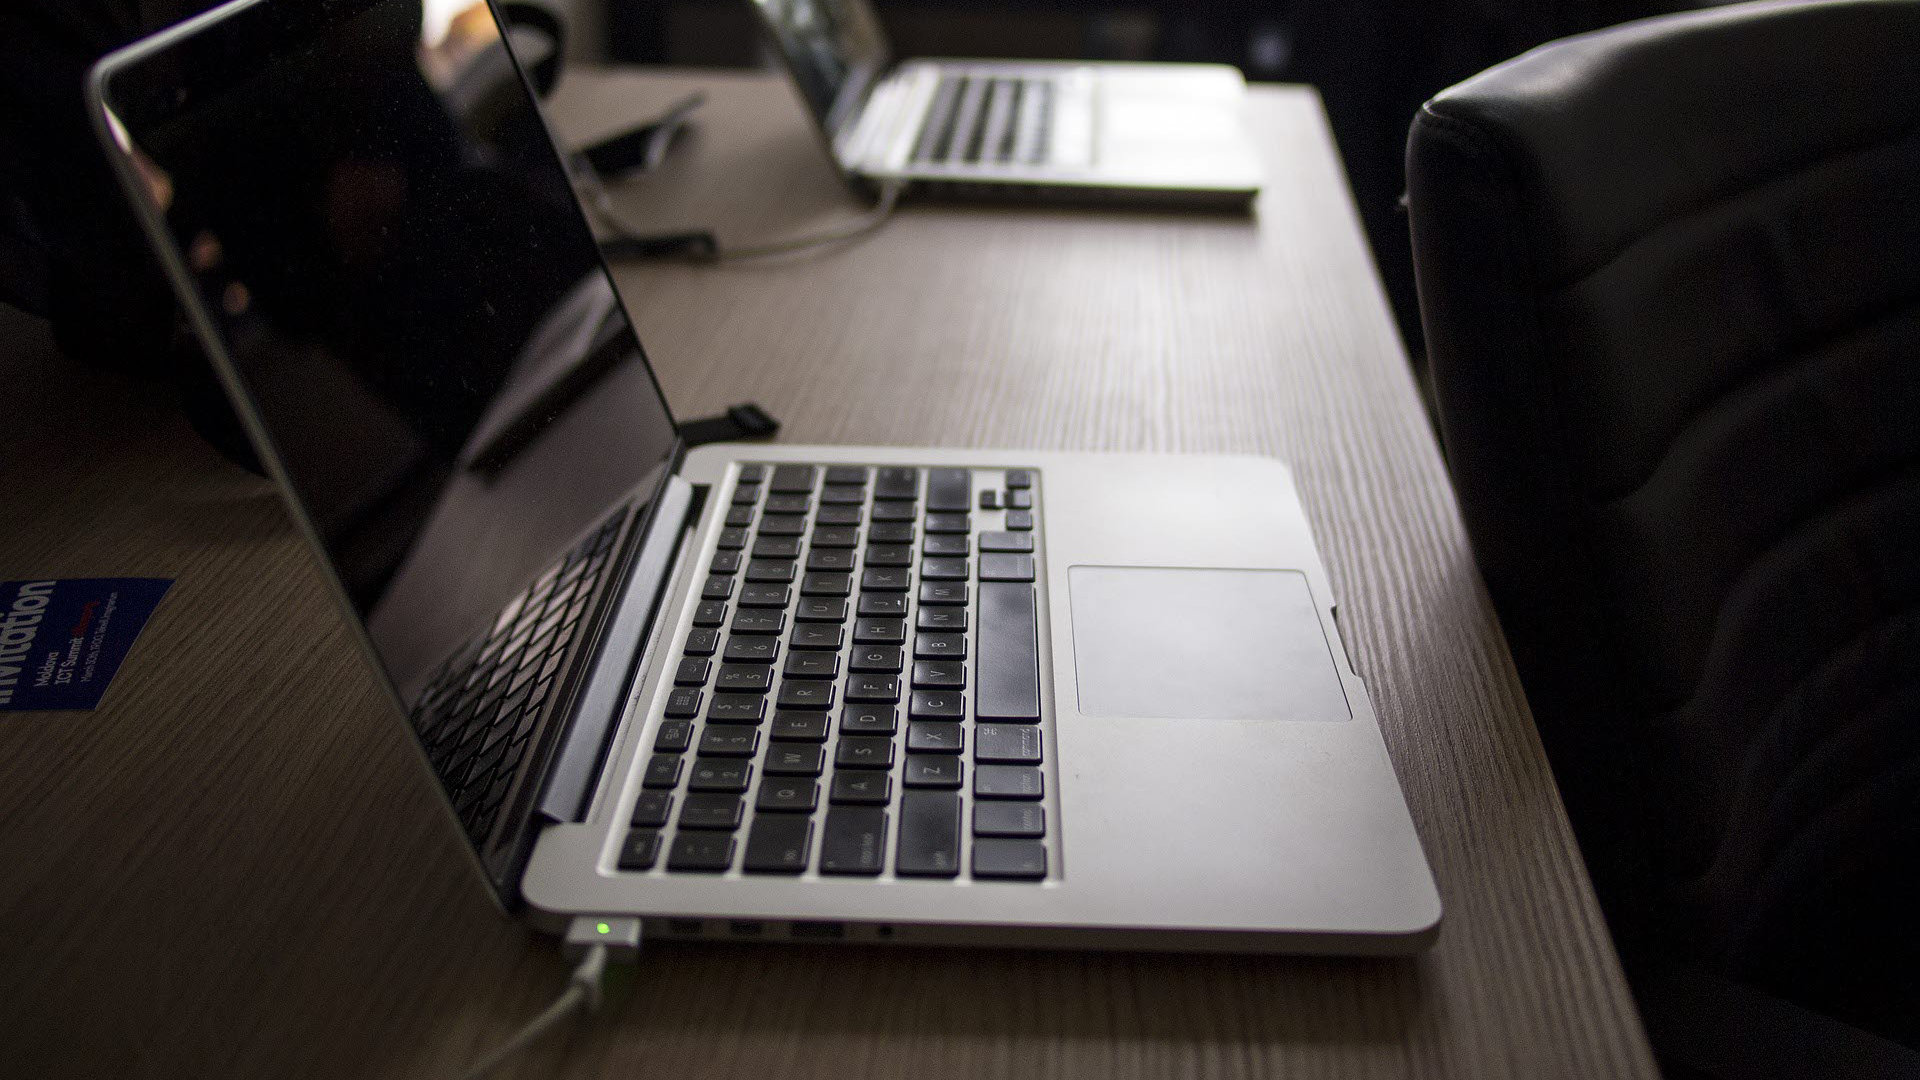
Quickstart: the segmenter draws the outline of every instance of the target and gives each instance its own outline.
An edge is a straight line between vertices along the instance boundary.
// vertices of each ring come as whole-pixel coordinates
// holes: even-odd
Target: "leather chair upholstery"
[[[1407,149],[1411,230],[1432,387],[1451,471],[1479,564],[1500,614],[1591,870],[1631,971],[1636,955],[1658,955],[1920,1047],[1920,499],[1920,0],[1745,4],[1633,23],[1547,45],[1440,93],[1417,115]],[[1657,1045],[1664,1020],[1642,996]]]

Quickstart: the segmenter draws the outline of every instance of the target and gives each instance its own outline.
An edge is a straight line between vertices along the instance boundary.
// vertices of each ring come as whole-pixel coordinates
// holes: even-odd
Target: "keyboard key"
[[[783,584],[792,582],[796,576],[797,566],[795,561],[787,559],[762,559],[752,559],[747,566],[746,580],[753,583],[762,583]]]
[[[874,646],[861,646],[854,650],[849,661],[849,670],[856,673],[897,674],[902,671],[904,660],[903,650],[896,646]]]
[[[856,620],[853,639],[856,644],[903,644],[906,636],[905,619],[860,618]]]
[[[717,547],[723,550],[732,550],[736,551],[747,546],[748,530],[740,527],[728,527],[721,530],[717,539]]]
[[[701,595],[704,600],[727,600],[732,594],[734,583],[733,578],[721,575],[712,575],[707,578],[703,586]]]
[[[694,656],[683,658],[675,669],[674,681],[677,686],[687,686],[696,687],[704,685],[712,666],[710,661],[703,657]]]
[[[758,464],[746,464],[740,466],[738,473],[738,482],[744,484],[758,484],[764,481],[766,474],[766,466]]]
[[[798,538],[806,534],[806,518],[802,515],[770,515],[762,519],[758,534],[761,537]]]
[[[852,549],[858,546],[860,538],[859,528],[849,527],[815,528],[812,538],[812,546],[816,549]]]
[[[913,560],[913,551],[909,544],[873,544],[868,547],[866,555],[866,566],[871,567],[900,568],[911,567]]]
[[[894,758],[894,743],[890,738],[871,736],[842,736],[835,750],[835,763],[837,768],[860,769],[887,769],[892,766]]]
[[[775,467],[768,487],[770,491],[782,493],[810,493],[813,489],[816,476],[815,466],[800,464],[788,464]]]
[[[915,661],[912,672],[912,686],[917,689],[963,689],[966,684],[964,663],[944,661]]]
[[[923,558],[921,565],[921,573],[923,581],[965,580],[971,576],[971,568],[968,558]],[[1012,556],[989,556],[985,558],[999,558]]]
[[[769,737],[774,740],[788,740],[821,743],[828,737],[830,721],[826,712],[779,710],[775,714],[769,729]]]
[[[753,726],[709,724],[702,732],[699,743],[699,754],[704,756],[727,757],[752,757],[758,749],[759,729]]]
[[[707,719],[711,722],[758,725],[764,715],[766,702],[763,695],[751,693],[716,693],[707,713]]]
[[[908,724],[907,747],[908,753],[959,754],[964,750],[964,729],[958,721],[927,721],[915,720]]]
[[[688,787],[690,791],[703,791],[742,794],[747,790],[752,770],[750,762],[732,759],[697,757],[689,773]]]
[[[875,475],[874,496],[876,500],[917,500],[919,493],[919,474],[916,468],[880,468]]]
[[[757,815],[749,834],[742,867],[746,872],[798,874],[805,870],[810,850],[812,823],[807,816],[793,814]]]
[[[889,817],[882,807],[833,806],[825,818],[819,864],[820,873],[826,874],[879,875],[883,869]]]
[[[899,701],[901,692],[899,677],[888,675],[859,674],[848,677],[845,694],[847,701],[867,703],[877,702],[890,703]]]
[[[669,821],[673,799],[672,793],[665,791],[642,791],[636,801],[630,821],[631,826],[655,828],[662,827]]]
[[[848,705],[842,709],[840,731],[844,734],[866,734],[891,736],[897,732],[897,709],[889,705]]]
[[[805,495],[775,494],[768,497],[764,509],[768,515],[805,515],[812,510],[812,499]]]
[[[858,604],[857,615],[861,617],[877,617],[904,616],[907,611],[907,596],[900,594],[868,593],[861,596]]]
[[[643,778],[643,786],[652,789],[671,789],[677,785],[682,765],[682,758],[674,754],[655,753],[650,759]]]
[[[835,701],[835,688],[832,682],[784,681],[778,694],[778,705],[782,708],[822,711],[830,709]]]
[[[937,754],[910,754],[906,757],[902,784],[910,788],[958,789],[963,785],[964,771],[964,760],[957,755]]]
[[[1041,770],[1035,767],[998,764],[981,764],[975,768],[974,794],[977,798],[1037,800],[1043,797],[1044,780]]]
[[[985,532],[980,535],[979,544],[981,553],[1031,553],[1034,549],[1034,538],[1028,533],[1000,532]]]
[[[719,639],[719,631],[716,627],[690,629],[684,651],[687,655],[710,656],[716,651]]]
[[[659,834],[653,828],[636,828],[629,832],[623,842],[618,861],[619,870],[642,871],[651,869],[657,860],[660,843]]]
[[[731,506],[726,513],[724,520],[726,526],[735,528],[749,526],[753,523],[755,516],[755,507],[748,505],[741,506]]]
[[[762,535],[755,540],[751,554],[755,559],[797,559],[801,552],[801,540],[796,536],[772,536]]]
[[[965,659],[967,640],[965,634],[941,633],[918,633],[915,639],[915,659]]]
[[[910,695],[909,716],[916,719],[960,720],[966,716],[965,697],[961,692],[948,690],[916,690]]]
[[[1007,509],[1015,511],[1029,511],[1033,508],[1034,502],[1032,492],[1024,490],[1007,491],[1006,500]]]
[[[861,486],[842,484],[829,484],[822,489],[820,498],[823,505],[863,505],[866,497],[865,487]]]
[[[730,632],[734,634],[754,634],[777,635],[785,629],[786,615],[783,611],[759,609],[737,611],[729,626]]]
[[[849,572],[855,567],[857,560],[855,552],[851,549],[821,548],[817,546],[808,555],[806,567],[809,572]]]
[[[911,545],[915,538],[915,526],[910,520],[897,522],[878,522],[869,529],[869,542],[875,544],[898,544]]]
[[[804,596],[817,596],[842,598],[852,595],[852,578],[850,573],[808,573],[802,578],[801,591]]]
[[[730,832],[689,831],[676,834],[668,859],[668,868],[674,871],[723,872],[731,866],[735,840]]]
[[[757,484],[743,483],[736,487],[731,499],[731,503],[736,505],[747,504],[752,504],[758,501],[761,493],[761,488]]]
[[[910,790],[902,795],[895,873],[904,876],[954,877],[959,873],[961,800],[958,792],[929,790]]]
[[[867,770],[836,770],[831,783],[829,799],[831,803],[842,805],[882,805],[888,802],[891,796],[891,775],[886,772]]]
[[[800,777],[770,776],[762,781],[755,805],[757,811],[784,813],[809,813],[816,808],[818,801],[818,784],[814,780]]]
[[[863,507],[859,505],[822,505],[815,515],[815,526],[857,526],[862,522],[864,515]],[[816,530],[816,538],[819,530]]]
[[[863,571],[862,580],[862,591],[887,592],[906,592],[911,584],[911,572],[906,568],[870,567]]]
[[[824,747],[815,742],[775,742],[770,745],[762,771],[768,776],[799,776],[818,777],[824,770]],[[763,789],[771,781],[763,780]]]
[[[680,718],[697,716],[704,699],[703,691],[697,688],[681,687],[669,692],[664,711],[665,716]]]
[[[725,621],[727,606],[724,602],[716,601],[705,601],[697,605],[693,619],[693,624],[698,627],[715,627],[720,625]]]
[[[844,598],[819,597],[803,597],[794,610],[794,618],[800,622],[827,622],[836,623],[843,622],[848,618],[849,604]]]
[[[971,519],[967,513],[929,513],[925,520],[924,527],[927,533],[950,533],[965,534],[971,532]]]
[[[1038,803],[1022,802],[991,802],[981,801],[973,804],[973,833],[983,837],[1038,838],[1045,835],[1045,808]]]
[[[863,466],[846,466],[830,466],[825,471],[825,482],[830,485],[865,485],[868,480],[869,470]]]
[[[837,651],[843,643],[845,635],[843,626],[829,623],[804,623],[795,627],[793,634],[789,638],[789,648],[796,650],[822,650]]]
[[[1043,752],[1040,728],[1029,725],[978,723],[975,728],[975,742],[974,757],[977,762],[1036,765],[1041,763]]]
[[[789,586],[769,584],[750,584],[741,590],[738,603],[743,608],[783,608],[791,601],[792,591]]]
[[[657,729],[653,747],[654,752],[675,754],[685,752],[690,746],[693,727],[691,720],[685,719],[671,719],[663,721]]]
[[[876,523],[889,522],[912,522],[918,519],[918,509],[916,504],[907,502],[876,502],[871,509],[872,520]]]
[[[1035,573],[1033,556],[1021,554],[983,554],[980,559],[980,577],[983,582],[1033,582]]]
[[[965,469],[938,468],[928,470],[926,504],[928,511],[966,511],[971,507],[973,494],[971,472]]]
[[[836,653],[815,651],[794,651],[789,654],[783,669],[784,677],[792,679],[833,679],[839,674],[839,658]]]
[[[723,655],[723,660],[729,663],[747,663],[770,664],[777,658],[779,643],[778,638],[763,636],[733,636],[728,639]],[[722,689],[740,689],[724,687]]]
[[[1001,509],[999,495],[995,490],[982,490],[979,495],[979,508],[983,511],[996,511]]]
[[[737,550],[718,550],[709,564],[709,572],[715,574],[733,574],[738,572],[742,565],[742,554]]]
[[[964,557],[970,554],[970,542],[968,536],[961,534],[929,534],[925,539],[922,546],[922,555],[944,557]]]
[[[964,632],[967,628],[967,611],[960,607],[935,607],[929,606],[921,608],[917,614],[916,629],[924,631]]]
[[[970,585],[964,581],[931,581],[922,583],[919,593],[919,600],[922,605],[937,606],[963,606],[968,604],[970,596]]]
[[[1033,477],[1032,470],[1024,469],[1009,469],[1004,476],[1004,485],[1008,490],[1028,489],[1033,486]]]
[[[679,814],[678,823],[680,829],[714,829],[731,830],[738,827],[743,817],[743,800],[736,795],[705,793],[694,793],[687,796]]]
[[[983,720],[1011,720],[1037,722],[1040,717],[1035,590],[1031,584],[983,583],[980,590],[976,700],[976,715]]]
[[[721,665],[715,681],[716,690],[732,693],[763,692],[771,687],[771,668],[763,664],[729,664]]]
[[[1029,510],[1013,510],[1006,512],[1005,525],[1008,530],[1029,531],[1035,527],[1033,513]]]
[[[1038,841],[1005,839],[981,839],[974,841],[972,859],[972,874],[977,878],[1036,880],[1046,878],[1046,849]]]

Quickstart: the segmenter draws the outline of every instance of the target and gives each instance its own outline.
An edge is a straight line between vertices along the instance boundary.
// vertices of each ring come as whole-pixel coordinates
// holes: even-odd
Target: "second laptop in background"
[[[898,63],[867,0],[750,0],[844,176],[871,185],[904,182],[937,194],[1084,201],[1100,200],[1236,208],[1248,205],[1261,188],[1261,167],[1244,127],[1245,82],[1237,70],[1226,65],[1039,61],[914,60]]]

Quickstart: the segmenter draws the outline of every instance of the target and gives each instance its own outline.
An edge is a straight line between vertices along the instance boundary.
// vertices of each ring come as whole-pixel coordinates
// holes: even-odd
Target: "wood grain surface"
[[[867,241],[763,266],[622,266],[618,277],[676,411],[693,417],[751,398],[779,415],[786,441],[1268,453],[1291,462],[1337,589],[1349,648],[1370,689],[1448,910],[1439,943],[1422,957],[1392,961],[740,945],[655,946],[593,1021],[569,1025],[501,1072],[514,1077],[1286,1077],[1644,1077],[1656,1074],[1470,553],[1313,95],[1272,86],[1254,91],[1251,117],[1271,178],[1254,216],[910,204]],[[552,945],[491,908],[322,586],[272,489],[203,449],[160,388],[59,360],[37,323],[0,319],[0,578],[147,575],[178,579],[99,711],[0,715],[0,1076],[447,1077],[544,1005],[565,977]],[[696,85],[709,93],[696,132],[662,172],[620,187],[624,212],[653,229],[710,225],[735,244],[809,232],[856,214],[783,85],[757,76],[591,72],[569,76],[555,102],[563,136],[575,140],[637,122]]]

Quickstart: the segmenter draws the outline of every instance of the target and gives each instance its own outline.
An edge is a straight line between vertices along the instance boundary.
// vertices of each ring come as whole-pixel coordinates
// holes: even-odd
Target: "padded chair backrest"
[[[1920,875],[1920,1],[1834,0],[1821,3],[1747,4],[1639,22],[1545,46],[1438,95],[1415,120],[1408,149],[1411,225],[1433,389],[1451,470],[1481,568],[1500,612],[1592,871],[1617,926],[1794,997],[1860,1017],[1916,981]]]

